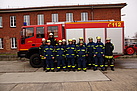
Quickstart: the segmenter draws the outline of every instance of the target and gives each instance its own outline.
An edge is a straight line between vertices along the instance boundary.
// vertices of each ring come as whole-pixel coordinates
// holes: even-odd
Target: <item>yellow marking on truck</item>
[[[29,43],[33,41],[28,41],[28,43]]]
[[[125,21],[69,22],[69,23],[65,23],[65,24],[85,24],[85,23],[118,23],[119,25]],[[120,23],[120,24],[119,23]]]
[[[27,49],[20,49],[20,51],[29,50]]]

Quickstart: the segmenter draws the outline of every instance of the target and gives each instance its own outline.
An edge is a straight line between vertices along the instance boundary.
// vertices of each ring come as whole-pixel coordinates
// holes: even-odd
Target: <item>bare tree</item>
[[[134,36],[133,37],[133,38],[137,38],[137,31]]]

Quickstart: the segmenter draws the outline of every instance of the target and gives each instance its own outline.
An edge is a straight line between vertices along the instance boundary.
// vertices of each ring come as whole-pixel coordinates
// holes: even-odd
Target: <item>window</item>
[[[10,27],[16,27],[16,16],[10,16]]]
[[[49,26],[48,29],[48,34],[51,33],[55,34],[54,35],[54,37],[58,37],[58,26]]]
[[[24,15],[24,25],[30,25],[30,15]]]
[[[0,27],[2,27],[2,17],[0,17]]]
[[[81,15],[81,21],[88,21],[88,13],[86,12],[82,12]]]
[[[36,34],[37,32],[36,37],[39,38],[44,38],[45,37],[44,34],[44,27],[37,27],[36,30]]]
[[[34,36],[34,28],[26,28],[26,29],[23,29],[23,31],[25,31],[26,34],[25,34],[25,38],[29,38]],[[26,30],[26,31],[25,31]]]
[[[3,49],[3,38],[0,38],[0,49]]]
[[[73,13],[66,13],[66,21],[70,22],[73,21]]]
[[[38,16],[37,14],[38,24],[39,25],[43,25],[44,23],[44,15],[43,14],[39,14]]]
[[[52,14],[52,22],[58,22],[58,14]]]
[[[11,47],[12,49],[16,49],[17,47],[17,43],[16,38],[11,38]]]

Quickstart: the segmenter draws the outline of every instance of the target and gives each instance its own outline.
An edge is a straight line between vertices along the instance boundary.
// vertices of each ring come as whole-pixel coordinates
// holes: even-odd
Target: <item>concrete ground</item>
[[[43,68],[33,68],[30,66],[28,61],[0,61],[0,78],[3,78],[1,79],[0,80],[0,91],[137,91],[137,58],[130,58],[126,59],[117,59],[115,62],[115,71],[111,71],[109,68],[108,70],[103,72],[99,71],[93,72],[95,71],[89,70],[85,73],[86,72],[67,72],[67,74],[75,78],[73,81],[61,81],[62,78],[58,78],[60,79],[59,82],[51,82],[49,79],[53,79],[51,78],[54,77],[50,75],[48,79],[45,80],[47,81],[45,82],[31,82],[31,80],[28,82],[19,82],[20,81],[15,78],[19,78],[25,74],[35,73],[32,75],[35,75],[31,79],[37,75],[40,75],[38,76],[42,77],[40,74],[47,74],[47,73],[43,72],[42,69]],[[77,76],[79,76],[82,75],[86,78],[84,79],[82,78],[78,80],[75,80]],[[49,73],[48,74],[54,74],[52,75],[64,73],[65,72],[59,72],[61,73],[54,72],[56,73]],[[97,80],[97,78],[99,75],[99,78],[104,77],[102,80]],[[14,78],[11,76],[15,75],[16,77]],[[97,75],[92,75],[92,74],[96,74]],[[88,76],[91,75],[91,78]],[[40,73],[39,74],[35,74],[38,73]],[[7,80],[5,79],[6,77],[7,79]],[[67,76],[66,79],[68,78]],[[10,82],[13,81],[15,82]]]

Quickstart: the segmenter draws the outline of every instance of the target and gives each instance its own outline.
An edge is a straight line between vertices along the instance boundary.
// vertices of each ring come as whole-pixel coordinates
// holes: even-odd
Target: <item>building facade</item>
[[[48,22],[53,22],[51,23],[60,22],[69,22],[80,21],[99,20],[108,20],[121,21],[121,10],[125,5],[126,7],[126,3],[121,3],[117,4],[103,4],[85,5],[81,5],[63,6],[58,6],[42,7],[24,8],[6,9],[0,9],[0,53],[16,53],[18,48],[18,40],[20,36],[20,30],[23,25],[42,25],[47,23]]]

